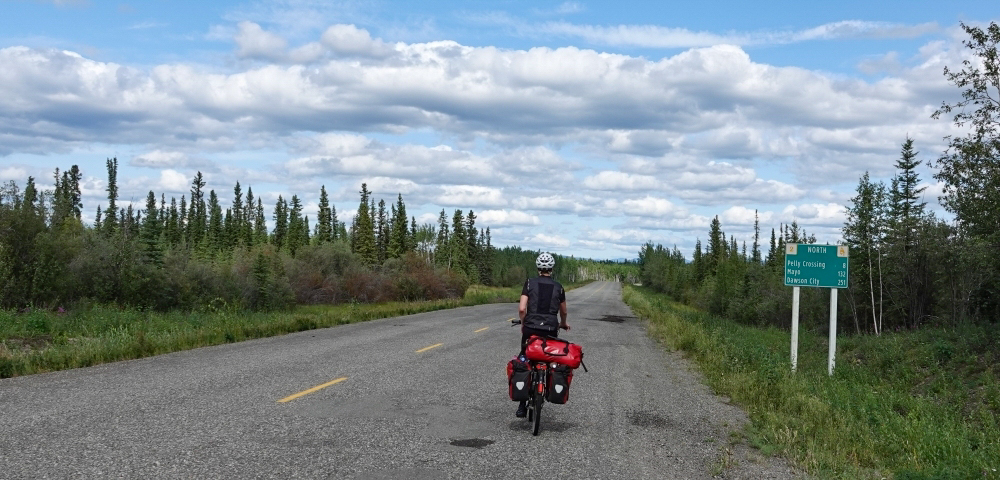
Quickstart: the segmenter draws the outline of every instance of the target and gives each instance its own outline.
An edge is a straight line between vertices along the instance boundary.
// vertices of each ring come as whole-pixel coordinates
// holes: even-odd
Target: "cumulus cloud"
[[[889,54],[861,68],[888,74],[874,81],[760,63],[725,35],[685,31],[601,27],[566,35],[592,35],[622,42],[666,42],[701,46],[656,59],[572,47],[515,49],[463,45],[450,40],[391,44],[352,24],[324,24],[304,38],[288,34],[292,19],[272,22],[249,16],[212,31],[236,46],[232,56],[254,61],[232,61],[224,67],[179,62],[143,67],[94,60],[76,52],[15,46],[0,49],[0,155],[67,153],[96,144],[133,146],[138,152],[129,166],[160,170],[157,185],[165,189],[187,188],[192,169],[220,152],[277,151],[274,159],[263,168],[218,168],[217,178],[318,188],[320,182],[350,198],[363,180],[392,198],[401,191],[409,203],[476,209],[508,230],[535,225],[541,215],[568,215],[642,230],[700,230],[720,210],[729,222],[746,226],[754,204],[775,210],[770,222],[798,221],[818,228],[836,228],[842,221],[837,194],[866,170],[888,176],[906,134],[923,140],[922,152],[939,151],[940,139],[956,132],[947,122],[930,120],[929,113],[953,90],[940,75],[943,65],[959,65],[964,55],[959,37],[927,45],[917,56],[901,61]],[[936,27],[846,22],[777,35],[769,42],[797,42],[873,36],[920,36]]]
[[[351,56],[382,57],[388,56],[394,52],[393,48],[380,39],[373,39],[367,30],[360,29],[353,25],[338,24],[329,27],[322,35],[321,40],[322,44],[337,54]]]
[[[570,246],[571,244],[570,240],[558,235],[551,235],[543,233],[538,233],[524,238],[520,245],[529,250],[535,250],[549,248],[565,248]]]
[[[655,177],[644,175],[637,175],[625,173],[617,171],[602,171],[596,175],[585,178],[583,182],[584,186],[596,190],[619,191],[652,190],[660,188],[661,184]]]
[[[504,192],[500,189],[474,185],[447,185],[442,187],[443,192],[435,199],[438,204],[446,206],[485,207],[499,207],[507,205],[508,202],[504,195]]]
[[[257,24],[252,22],[245,21],[238,24],[238,31],[234,39],[237,45],[237,55],[244,58],[276,59],[284,56],[287,45],[287,41],[279,35],[265,31]]]
[[[482,211],[477,214],[480,223],[484,225],[495,226],[526,225],[531,226],[541,224],[539,217],[519,210],[509,210],[503,209],[501,210],[488,210]]]
[[[171,167],[182,167],[186,166],[188,162],[188,158],[186,154],[179,152],[174,152],[155,150],[151,152],[135,156],[129,163],[130,165],[140,167],[158,168]]]

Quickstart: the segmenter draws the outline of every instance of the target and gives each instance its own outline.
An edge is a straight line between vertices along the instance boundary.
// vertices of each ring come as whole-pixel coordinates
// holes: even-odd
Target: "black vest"
[[[528,299],[527,306],[527,312],[523,323],[525,327],[546,331],[554,332],[558,330],[559,323],[558,316],[563,295],[563,288],[559,283],[554,281],[551,277],[539,276],[528,280],[526,287]]]

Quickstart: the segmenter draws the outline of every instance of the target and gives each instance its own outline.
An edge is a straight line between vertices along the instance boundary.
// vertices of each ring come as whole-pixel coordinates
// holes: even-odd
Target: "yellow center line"
[[[291,395],[280,400],[277,401],[280,403],[285,403],[298,398],[305,395],[313,393],[322,389],[341,382],[347,380],[347,377],[342,377],[334,380],[321,385],[316,386],[304,391]]]
[[[473,333],[478,333],[486,330],[490,328],[488,327],[489,326],[478,329]]]
[[[440,343],[433,345],[417,350],[415,353],[422,353],[429,350],[440,346],[444,344],[443,343]]]

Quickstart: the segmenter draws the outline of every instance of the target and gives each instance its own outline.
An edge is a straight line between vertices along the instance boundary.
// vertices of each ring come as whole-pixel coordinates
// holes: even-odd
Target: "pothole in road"
[[[625,317],[614,315],[606,315],[596,320],[600,321],[616,323],[622,323],[628,319]]]
[[[635,411],[628,414],[628,418],[631,424],[640,427],[667,428],[672,424],[670,420],[656,413],[641,411]]]
[[[453,446],[466,447],[480,449],[492,444],[496,441],[484,439],[474,438],[472,439],[459,439],[453,440],[449,443]]]

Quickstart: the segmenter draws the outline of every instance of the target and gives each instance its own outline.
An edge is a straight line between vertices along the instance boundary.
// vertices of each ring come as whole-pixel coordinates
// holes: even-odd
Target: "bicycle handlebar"
[[[511,326],[513,326],[518,325],[524,323],[520,320],[516,319],[512,319],[511,322]],[[557,328],[567,330],[569,329],[565,327],[561,325]],[[553,337],[551,338],[555,338],[557,337]]]

